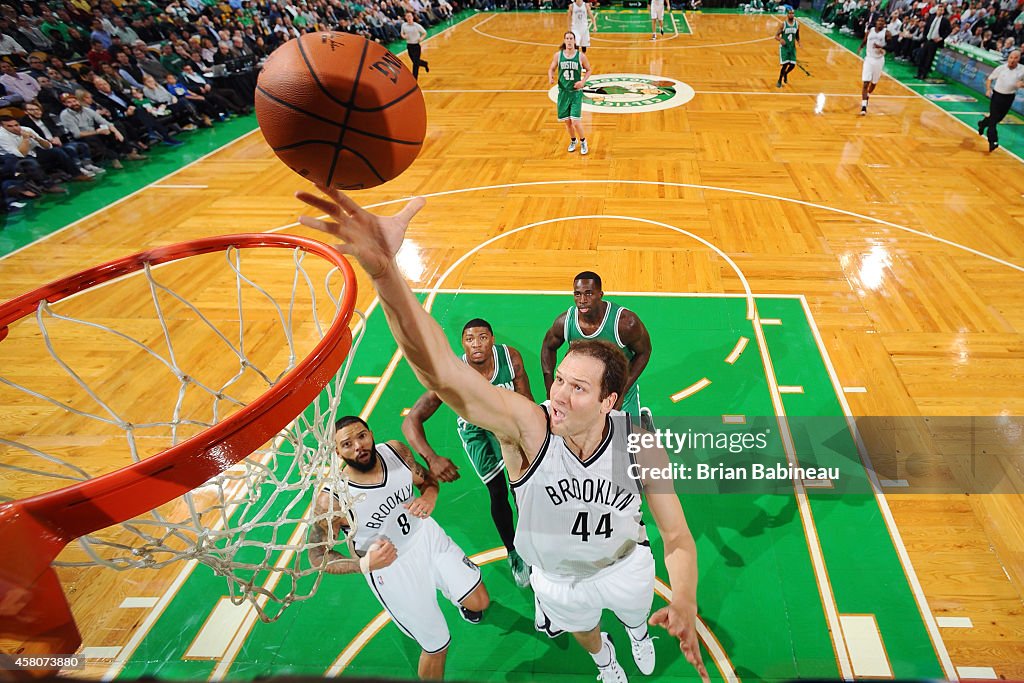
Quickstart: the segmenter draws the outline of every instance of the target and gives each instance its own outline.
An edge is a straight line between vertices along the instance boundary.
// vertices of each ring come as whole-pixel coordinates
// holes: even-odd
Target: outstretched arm
[[[637,315],[631,311],[625,310],[620,317],[618,333],[621,341],[632,351],[634,355],[629,364],[627,381],[623,395],[634,385],[650,360],[652,352],[652,344],[648,331]]]
[[[674,637],[679,640],[680,648],[688,662],[694,667],[706,683],[709,679],[701,654],[696,627],[697,609],[696,593],[698,578],[697,555],[694,540],[687,524],[681,505],[670,480],[645,478],[644,483],[646,498],[664,544],[664,558],[672,593],[669,605],[656,611],[649,620],[650,624],[663,627]],[[662,470],[669,465],[667,454],[662,448],[644,449],[638,454],[637,461],[641,467]]]
[[[424,457],[432,474],[441,482],[452,482],[459,479],[458,469],[450,459],[439,455],[434,450],[428,443],[424,427],[424,422],[436,413],[442,402],[434,392],[428,390],[416,401],[403,421],[401,429],[404,435],[413,449]]]
[[[545,416],[541,408],[518,394],[493,386],[454,354],[441,327],[422,307],[400,273],[395,259],[410,221],[426,202],[421,198],[413,199],[397,216],[383,217],[369,213],[341,191],[320,187],[328,198],[301,191],[296,197],[328,216],[328,221],[303,215],[299,222],[345,241],[337,246],[339,252],[355,257],[371,279],[394,338],[420,382],[466,420],[520,445],[531,458],[541,446],[547,433]]]
[[[557,359],[557,351],[565,342],[564,334],[565,316],[568,314],[564,313],[556,318],[552,326],[547,332],[543,341],[540,356],[546,398],[550,393],[550,389],[554,379],[554,372]]]

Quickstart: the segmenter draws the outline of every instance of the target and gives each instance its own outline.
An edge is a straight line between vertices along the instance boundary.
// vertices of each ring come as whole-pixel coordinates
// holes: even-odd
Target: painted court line
[[[893,674],[879,630],[874,615],[841,615],[840,619],[846,640],[848,644],[855,675],[859,677],[871,677],[892,678]]]
[[[968,617],[957,617],[944,616],[935,618],[939,627],[948,628],[973,628],[973,621]]]
[[[248,603],[237,605],[233,604],[229,598],[223,596],[209,615],[190,646],[184,654],[183,659],[220,659],[226,652],[233,638],[252,610],[252,605]]]
[[[723,424],[746,424],[746,415],[722,415],[722,420]]]
[[[726,357],[725,362],[729,364],[733,364],[737,361],[749,342],[749,338],[745,337],[740,337],[735,346],[728,356]]]
[[[909,487],[909,482],[905,479],[883,479],[879,482],[882,487],[887,488],[904,488]]]
[[[794,491],[799,513],[821,603],[825,616],[840,675],[844,680],[851,680],[853,676],[849,650],[840,623],[838,608],[831,583],[812,510],[802,481],[794,481]],[[798,466],[799,462],[784,403],[763,329],[759,317],[755,315],[752,325],[776,418],[776,422],[789,465]]]
[[[779,385],[778,387],[779,393],[784,394],[803,394],[804,390],[803,386],[795,385]]]
[[[120,646],[111,646],[107,647],[99,646],[82,647],[79,653],[88,659],[112,659],[116,657],[122,649]]]
[[[102,677],[102,681],[111,681],[119,675],[129,660],[153,628],[199,564],[198,560],[192,559],[187,561],[140,625],[133,631],[129,640]],[[359,332],[363,330],[369,317],[379,305],[379,299],[375,296],[352,330],[352,338],[356,339]],[[222,529],[226,519],[220,514],[211,529],[216,530]],[[244,487],[240,487],[228,498],[235,500],[240,496]]]
[[[180,185],[168,184],[160,184],[156,185],[151,185],[150,188],[153,189],[208,189],[209,185],[192,185],[184,184]]]
[[[360,376],[355,379],[353,383],[360,385],[376,385],[380,383],[382,377]]]
[[[974,125],[959,118],[942,108],[939,103],[925,97],[923,93],[917,91],[909,84],[905,83],[889,74],[885,74],[889,79],[909,92],[914,93],[918,99],[930,104],[940,111],[949,115],[952,120],[976,133]],[[829,42],[855,56],[859,62],[864,61],[849,48],[822,31],[815,29],[815,33],[821,36]],[[931,84],[927,83],[915,83],[913,87],[945,87],[946,83]],[[1018,161],[1024,163],[1024,159],[1003,147],[1002,151],[1011,156]],[[948,676],[953,676],[952,663],[946,670]],[[982,154],[979,148],[979,161]]]
[[[867,389],[862,386],[847,386],[843,388],[843,392],[848,394],[853,393],[867,393]]]
[[[119,607],[120,609],[139,608],[150,608],[158,604],[159,598],[153,597],[128,597],[123,600]]]
[[[688,387],[670,396],[672,402],[676,403],[695,394],[708,386],[713,382],[705,377]]]
[[[956,678],[956,672],[907,550],[884,493],[873,467],[865,444],[845,395],[841,390],[841,383],[826,347],[815,319],[805,296],[800,295],[801,304],[823,361],[830,377],[837,397],[847,420],[847,425],[853,437],[864,468],[873,489],[877,503],[888,528],[889,533],[918,606],[919,612],[929,634],[938,659],[942,666],[945,676],[951,680]]]
[[[108,205],[43,236],[36,240],[0,257],[0,260],[10,257],[43,241],[51,238],[78,224],[86,221],[114,206],[118,205],[160,183],[164,180],[171,177],[196,164],[222,151],[260,130],[256,127],[254,130],[247,132],[187,164],[167,174],[161,178],[112,202]]]
[[[783,322],[779,319],[775,318],[761,318],[761,325],[781,326]]]
[[[994,669],[990,667],[973,667],[965,666],[956,668],[958,674],[961,678],[972,679],[988,679],[997,680],[998,676]]]
[[[687,188],[705,191],[713,191],[774,200],[817,209],[855,218],[879,225],[883,225],[905,233],[929,239],[990,261],[1024,274],[1024,265],[1019,265],[993,255],[941,237],[882,219],[839,208],[798,199],[748,190],[720,186],[662,181],[611,179],[569,179],[563,180],[525,181],[445,190],[415,195],[425,199],[435,197],[448,196],[481,191],[557,185],[566,186],[578,184],[625,185],[645,185]],[[416,197],[407,196],[370,204],[363,208],[369,210],[398,203],[407,203]],[[299,222],[293,222],[265,231],[271,234],[298,226]],[[704,242],[725,258],[736,272],[735,264],[718,248]],[[654,221],[646,222],[667,227],[683,234],[691,235],[678,228]],[[743,278],[744,287],[749,293],[749,286]],[[969,127],[969,125],[953,117],[955,121]]]

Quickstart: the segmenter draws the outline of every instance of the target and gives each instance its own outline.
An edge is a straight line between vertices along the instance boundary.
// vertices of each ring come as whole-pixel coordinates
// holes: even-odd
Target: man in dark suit
[[[139,139],[148,135],[151,139],[158,138],[170,146],[176,146],[184,143],[174,137],[165,125],[143,109],[135,106],[127,96],[114,92],[108,81],[100,76],[95,76],[92,81],[95,91],[94,98],[97,104],[110,112],[111,120],[123,122],[134,136]]]
[[[34,131],[56,148],[64,150],[75,164],[87,172],[95,175],[105,173],[104,169],[93,164],[90,150],[87,144],[74,140],[64,129],[54,115],[45,111],[43,107],[39,102],[34,101],[25,104],[24,109],[26,116],[19,121],[21,126]]]
[[[920,80],[925,80],[930,72],[937,51],[943,44],[945,39],[950,35],[952,28],[950,21],[945,15],[945,8],[943,4],[938,4],[933,15],[926,21],[923,42],[920,52],[920,58],[916,78]]]

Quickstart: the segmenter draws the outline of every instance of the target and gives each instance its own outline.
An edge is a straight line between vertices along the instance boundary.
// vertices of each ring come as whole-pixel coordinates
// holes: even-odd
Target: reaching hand
[[[405,504],[406,509],[414,516],[422,519],[430,516],[434,508],[434,502],[421,497],[417,497]]]
[[[329,198],[324,198],[304,191],[296,193],[296,197],[310,206],[326,214],[330,220],[323,220],[304,215],[299,220],[305,226],[319,230],[344,241],[335,247],[342,253],[354,256],[370,277],[375,279],[384,275],[388,270],[403,241],[406,230],[411,220],[426,202],[420,196],[412,200],[395,216],[384,217],[369,213],[341,191],[318,186],[319,190]]]
[[[710,680],[702,659],[696,629],[696,607],[689,608],[685,606],[671,603],[669,605],[655,612],[649,619],[649,624],[665,628],[671,636],[677,638],[680,643],[680,648],[688,662],[696,669],[702,680],[706,683]]]
[[[429,465],[431,473],[437,479],[442,482],[454,482],[460,478],[457,466],[448,458],[438,456],[430,460]]]

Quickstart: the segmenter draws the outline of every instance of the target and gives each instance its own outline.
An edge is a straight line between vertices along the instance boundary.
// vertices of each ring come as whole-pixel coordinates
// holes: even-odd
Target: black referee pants
[[[412,70],[414,78],[418,80],[419,67],[422,66],[429,72],[429,66],[427,61],[421,59],[421,44],[407,44],[408,54],[413,66]]]
[[[1015,98],[1015,94],[1004,94],[994,90],[991,98],[989,115],[983,119],[979,124],[979,129],[983,130],[988,129],[987,137],[990,143],[994,143],[998,142],[997,126],[1005,117],[1010,110]]]

